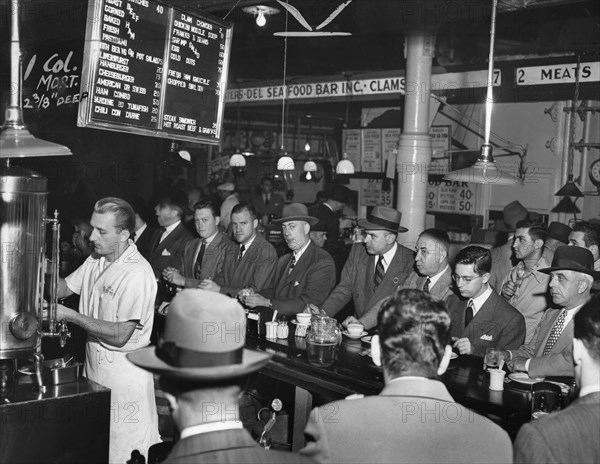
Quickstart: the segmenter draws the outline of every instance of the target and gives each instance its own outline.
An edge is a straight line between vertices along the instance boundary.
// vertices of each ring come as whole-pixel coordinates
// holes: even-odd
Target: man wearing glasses
[[[489,283],[492,260],[490,251],[485,248],[477,246],[470,246],[461,250],[456,257],[455,271],[453,278],[462,299],[453,296],[448,299],[448,310],[452,320],[451,337],[455,340],[453,346],[461,354],[471,354],[483,357],[487,348],[514,349],[522,344],[525,338],[525,322],[522,314],[492,290]]]

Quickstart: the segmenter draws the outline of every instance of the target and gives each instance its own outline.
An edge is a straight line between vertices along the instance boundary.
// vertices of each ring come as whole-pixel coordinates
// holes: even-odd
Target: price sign
[[[426,210],[429,212],[437,212],[467,214],[475,214],[475,208],[476,188],[468,183],[464,182],[429,181],[427,189],[427,205]]]
[[[383,191],[383,180],[379,179],[363,179],[361,184],[362,190],[362,197],[361,195],[362,204],[366,206],[386,206],[393,207],[394,192],[393,183],[389,183],[390,187],[390,191]]]

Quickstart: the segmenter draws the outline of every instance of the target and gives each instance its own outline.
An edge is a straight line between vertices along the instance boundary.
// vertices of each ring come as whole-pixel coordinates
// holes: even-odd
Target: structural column
[[[408,228],[408,232],[399,236],[399,242],[412,249],[416,242],[418,235],[425,227],[427,179],[428,169],[432,156],[431,139],[429,133],[429,108],[430,100],[432,59],[435,49],[435,36],[424,32],[412,31],[405,37],[406,64],[404,119],[402,133],[400,137],[396,164],[398,173],[397,208],[402,214],[402,225]]]

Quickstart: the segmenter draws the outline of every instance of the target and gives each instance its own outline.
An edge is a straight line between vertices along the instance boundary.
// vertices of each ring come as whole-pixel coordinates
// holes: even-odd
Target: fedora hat
[[[500,231],[505,232],[512,232],[516,230],[516,225],[519,221],[527,219],[529,216],[529,212],[520,202],[516,200],[506,205],[503,209],[503,220],[495,223],[495,228]]]
[[[150,346],[128,354],[127,358],[134,364],[153,373],[170,377],[206,383],[244,376],[260,369],[268,362],[272,355],[267,353],[251,350],[245,348],[246,317],[243,309],[237,301],[222,294],[198,289],[184,289],[172,301],[166,317],[164,334],[157,347]]]
[[[382,206],[375,206],[370,214],[368,214],[366,219],[358,219],[358,226],[367,230],[386,230],[394,232],[405,232],[409,230],[407,228],[400,226],[401,216],[400,212],[393,208]]]
[[[600,273],[594,271],[594,259],[592,253],[586,249],[581,247],[564,245],[557,248],[554,254],[551,267],[542,269],[539,269],[539,272],[549,274],[553,271],[562,270],[568,270],[587,274],[597,279]]]
[[[548,228],[548,233],[549,237],[554,239],[567,245],[569,241],[569,236],[572,231],[570,227],[560,222],[551,222]]]
[[[350,190],[346,187],[342,185],[338,184],[333,184],[331,188],[330,192],[328,192],[328,198],[335,201],[346,204],[350,202],[350,194],[351,196]]]
[[[272,222],[277,224],[281,224],[285,222],[296,221],[306,221],[312,226],[316,225],[319,220],[315,217],[309,215],[307,207],[301,203],[291,203],[293,204],[286,205],[283,209],[282,217],[278,219],[274,219]]]

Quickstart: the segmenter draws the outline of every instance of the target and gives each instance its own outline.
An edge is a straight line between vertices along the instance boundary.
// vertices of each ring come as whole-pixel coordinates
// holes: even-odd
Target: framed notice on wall
[[[81,88],[82,95],[87,94],[80,102],[77,125],[82,126],[213,144],[218,144],[221,132],[232,32],[231,24],[220,20],[186,12],[151,0],[95,0],[89,2]]]
[[[393,182],[386,182],[389,186],[390,190],[383,190],[384,181],[381,179],[361,179],[361,204],[365,206],[386,206],[393,207],[394,195],[394,189]]]
[[[361,161],[361,129],[348,129],[343,131],[343,135],[344,139],[343,146],[349,160],[353,163],[356,171],[360,171]]]
[[[361,156],[362,154],[361,163],[362,172],[371,172],[382,173],[382,152],[381,129],[375,128],[369,128],[367,129],[362,129],[361,134]]]
[[[427,196],[426,211],[429,213],[433,212],[454,213],[471,215],[476,213],[476,199],[478,196],[478,184],[464,182],[438,181],[429,180],[427,188]]]

